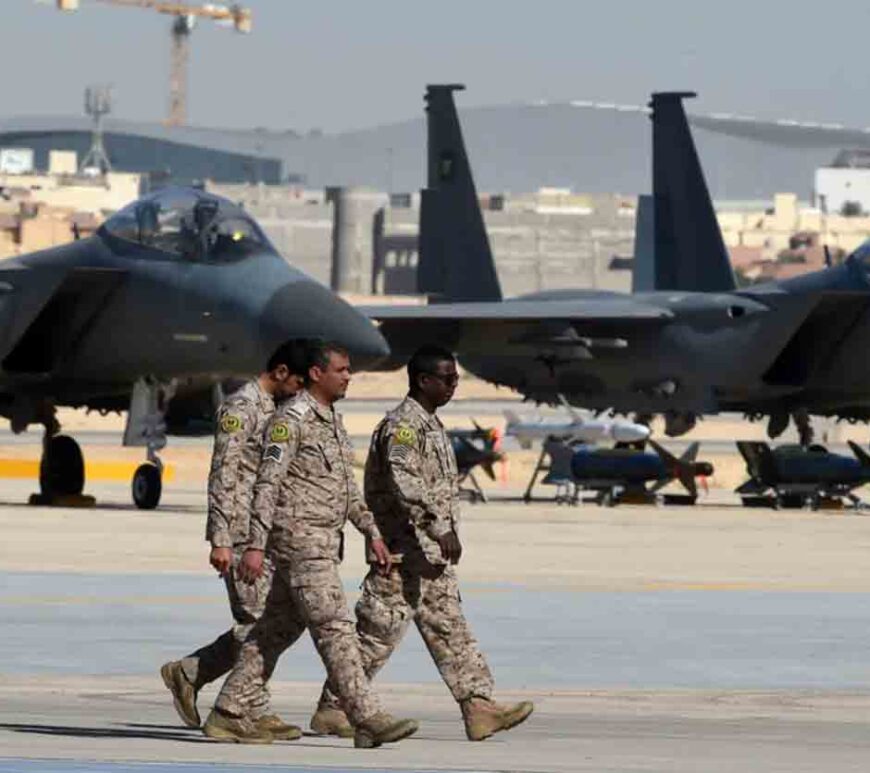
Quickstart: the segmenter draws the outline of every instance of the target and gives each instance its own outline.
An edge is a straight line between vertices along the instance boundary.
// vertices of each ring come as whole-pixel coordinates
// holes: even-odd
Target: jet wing
[[[46,373],[52,370],[58,359],[69,352],[102,308],[106,300],[126,276],[126,272],[118,269],[49,267],[43,268],[26,267],[0,270],[0,363],[3,371],[10,373]]]
[[[578,322],[636,322],[640,321],[666,323],[675,316],[670,310],[629,300],[615,299],[594,300],[475,302],[434,304],[422,306],[363,306],[357,308],[369,318],[379,321],[431,321],[438,320],[456,322],[470,321],[509,322],[563,322],[567,324]]]

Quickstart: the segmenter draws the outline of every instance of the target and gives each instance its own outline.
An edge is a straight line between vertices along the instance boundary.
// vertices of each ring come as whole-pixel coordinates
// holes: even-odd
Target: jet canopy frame
[[[162,189],[141,198],[123,208],[105,222],[101,229],[102,233],[162,255],[194,261],[223,262],[238,260],[254,253],[274,250],[268,239],[253,219],[240,207],[221,197],[194,189],[173,187]]]

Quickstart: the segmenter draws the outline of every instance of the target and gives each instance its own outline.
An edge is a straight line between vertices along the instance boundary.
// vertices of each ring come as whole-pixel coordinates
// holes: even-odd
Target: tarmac
[[[377,750],[356,750],[346,741],[313,736],[263,747],[219,745],[180,725],[156,670],[163,661],[181,656],[219,634],[230,622],[222,585],[206,564],[203,481],[183,476],[166,488],[161,509],[146,514],[131,507],[127,485],[109,482],[88,485],[100,504],[90,511],[23,506],[34,485],[28,481],[3,481],[0,497],[0,620],[0,771],[44,772],[275,771],[865,771],[870,761],[870,570],[870,518],[848,512],[760,511],[716,504],[687,508],[560,506],[544,502],[527,505],[502,499],[463,509],[463,538],[466,549],[460,569],[465,609],[494,671],[500,700],[532,699],[537,709],[526,724],[481,743],[466,742],[458,712],[413,629],[376,683],[390,711],[420,719],[422,729],[412,739]],[[274,706],[283,717],[306,727],[324,673],[307,637],[281,659],[273,687]],[[364,570],[360,541],[351,537],[343,575],[352,601]],[[199,706],[205,715],[215,694],[217,684],[203,689]]]

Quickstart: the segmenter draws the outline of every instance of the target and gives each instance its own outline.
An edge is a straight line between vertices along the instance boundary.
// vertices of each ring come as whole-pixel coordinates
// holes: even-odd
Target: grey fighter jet
[[[379,320],[396,356],[425,338],[452,346],[465,367],[486,380],[514,388],[530,399],[554,404],[561,393],[574,405],[623,413],[664,414],[668,435],[678,435],[692,427],[698,415],[729,410],[770,417],[769,433],[775,437],[793,416],[801,420],[805,436],[810,413],[863,421],[870,418],[870,362],[864,354],[870,339],[870,244],[857,250],[843,265],[781,282],[737,290],[682,104],[685,93],[661,93],[652,95],[653,151],[653,264],[642,292],[627,294],[579,289],[536,293],[509,299],[502,298],[453,99],[455,85],[428,87],[428,186],[422,193],[419,285],[435,302],[426,307],[367,310]]]
[[[71,437],[60,434],[54,410],[59,406],[84,407],[101,411],[129,410],[124,443],[147,448],[147,462],[136,471],[132,496],[139,507],[155,507],[161,495],[161,464],[156,452],[166,444],[166,434],[203,434],[211,431],[210,421],[226,380],[247,377],[260,371],[277,344],[291,337],[321,336],[341,342],[361,361],[386,356],[388,346],[373,324],[323,286],[288,264],[276,251],[256,223],[243,210],[226,200],[194,189],[166,189],[136,201],[113,216],[90,238],[0,263],[0,414],[9,419],[15,433],[36,422],[46,429],[40,478],[42,501],[80,495],[85,480],[81,449]]]

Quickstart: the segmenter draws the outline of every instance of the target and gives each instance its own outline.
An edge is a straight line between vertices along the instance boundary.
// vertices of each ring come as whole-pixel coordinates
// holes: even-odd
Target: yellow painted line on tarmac
[[[140,462],[87,461],[85,465],[85,474],[86,480],[117,481],[130,482]],[[39,461],[24,459],[6,459],[0,458],[0,478],[27,479],[35,479],[39,477]],[[174,478],[175,473],[173,465],[165,465],[163,469],[163,482],[171,482]]]

